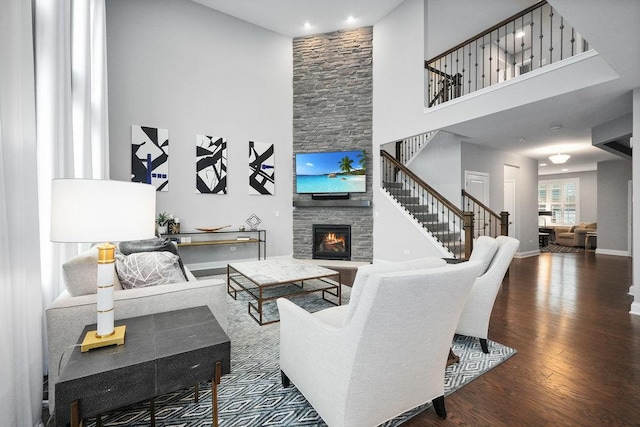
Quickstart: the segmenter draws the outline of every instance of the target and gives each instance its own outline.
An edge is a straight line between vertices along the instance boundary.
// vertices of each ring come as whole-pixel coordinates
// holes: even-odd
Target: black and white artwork
[[[275,195],[275,169],[274,144],[249,141],[249,194],[268,195]]]
[[[132,153],[131,160],[131,181],[151,184],[155,186],[158,191],[168,191],[169,180],[168,171],[169,149],[169,133],[167,129],[163,129],[136,125],[132,125],[131,134]]]
[[[227,194],[227,143],[226,139],[203,135],[196,135],[196,193],[221,194]]]

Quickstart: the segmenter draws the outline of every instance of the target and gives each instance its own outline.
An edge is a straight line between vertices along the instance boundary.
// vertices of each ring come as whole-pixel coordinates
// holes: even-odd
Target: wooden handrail
[[[384,150],[381,150],[381,156],[388,160],[396,167],[402,170],[406,174],[414,180],[421,186],[423,187],[436,199],[450,210],[460,217],[462,218],[464,215],[463,211],[454,205],[438,192],[430,186],[414,173],[399,162],[392,156]]]
[[[440,54],[425,62],[425,68],[427,63],[433,62],[455,51],[472,42],[485,36],[513,21],[519,18],[548,3],[547,0],[541,0],[536,3],[528,8],[509,17],[488,29],[468,39],[443,53]]]
[[[493,216],[500,219],[500,215],[496,213],[488,207],[483,203],[469,193],[464,189],[462,189],[462,196],[470,199],[476,204],[483,208],[483,209],[487,211]]]

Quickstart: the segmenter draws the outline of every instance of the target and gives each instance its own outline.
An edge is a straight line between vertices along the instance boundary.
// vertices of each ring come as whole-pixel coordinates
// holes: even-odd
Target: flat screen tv
[[[304,194],[315,194],[358,193],[366,192],[365,150],[354,150],[352,151],[297,153],[295,157],[296,177],[296,192]]]

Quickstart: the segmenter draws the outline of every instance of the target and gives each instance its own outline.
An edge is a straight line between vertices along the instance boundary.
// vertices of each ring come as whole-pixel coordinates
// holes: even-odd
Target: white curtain
[[[0,424],[10,426],[34,426],[40,423],[42,404],[43,379],[42,320],[43,316],[40,270],[36,148],[35,99],[31,0],[1,0],[0,5],[0,294],[0,365],[2,369],[2,380],[0,384]]]
[[[50,195],[51,179],[56,178],[82,178],[105,179],[109,178],[106,51],[105,1],[101,0],[54,1],[48,0],[36,0],[35,35],[38,147],[38,175],[40,199],[41,250],[43,279],[44,305],[49,305],[64,289],[60,279],[60,265],[78,252],[78,245],[53,243],[49,242],[50,228],[49,216],[51,200]]]

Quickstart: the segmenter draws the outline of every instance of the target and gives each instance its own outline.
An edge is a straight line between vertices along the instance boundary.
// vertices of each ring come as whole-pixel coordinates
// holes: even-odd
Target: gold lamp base
[[[123,345],[125,335],[126,325],[114,327],[114,333],[108,336],[104,337],[97,337],[97,331],[95,330],[87,332],[83,341],[81,345],[81,352],[86,352],[92,349],[106,346],[115,345]]]

